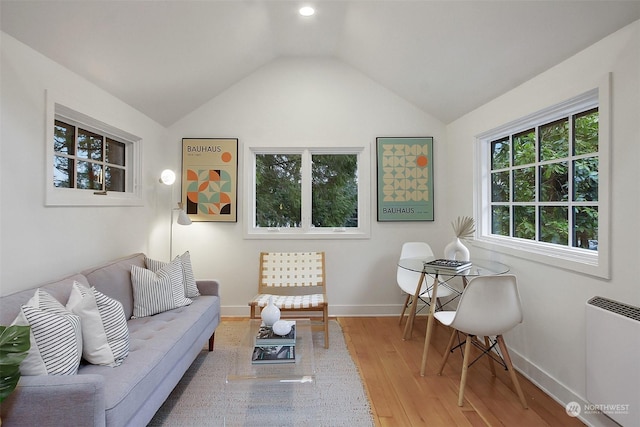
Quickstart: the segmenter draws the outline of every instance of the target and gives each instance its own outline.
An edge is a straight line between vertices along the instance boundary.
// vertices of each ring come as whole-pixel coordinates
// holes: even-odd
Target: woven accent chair
[[[261,252],[260,257],[260,262],[258,294],[249,303],[252,319],[260,317],[259,311],[268,304],[269,299],[273,296],[273,303],[283,312],[321,312],[325,348],[329,348],[328,317],[328,303],[326,295],[325,252]]]

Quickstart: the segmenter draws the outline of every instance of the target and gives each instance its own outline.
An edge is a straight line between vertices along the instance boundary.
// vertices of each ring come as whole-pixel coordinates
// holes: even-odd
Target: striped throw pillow
[[[83,359],[92,364],[111,366],[119,366],[129,353],[129,333],[123,308],[121,303],[99,292],[94,288],[88,288],[75,281],[66,308],[81,318],[83,342]]]
[[[21,307],[21,311],[13,323],[17,325],[27,325],[31,327],[30,335],[31,347],[27,356],[20,366],[21,375],[76,375],[80,363],[82,352],[82,338],[80,318],[66,310],[64,306],[45,291],[38,289],[34,295],[27,303]]]
[[[190,254],[188,250],[185,253],[174,258],[180,260],[182,268],[184,289],[186,298],[193,298],[201,295],[200,294],[195,279],[190,258]],[[146,268],[154,272],[169,264],[165,262],[145,257],[145,262]]]
[[[133,290],[134,307],[133,308],[133,317],[137,318],[150,316],[159,313],[179,307],[191,304],[192,300],[184,296],[184,288],[181,262],[176,259],[155,272],[133,265],[131,271]]]
[[[183,271],[185,294],[188,298],[192,298],[200,296],[200,295],[195,279],[190,258],[190,253],[191,252],[187,251],[179,257],[182,265]]]

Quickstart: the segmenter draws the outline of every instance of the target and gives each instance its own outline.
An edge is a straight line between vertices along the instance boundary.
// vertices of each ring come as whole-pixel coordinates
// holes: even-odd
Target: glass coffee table
[[[316,380],[312,334],[310,321],[306,319],[296,319],[296,331],[295,362],[254,364],[252,358],[255,337],[262,320],[248,320],[247,325],[247,332],[237,349],[234,362],[229,368],[224,384],[225,404],[225,426],[263,425],[276,426],[295,425],[294,420],[304,414],[305,421],[318,420]]]

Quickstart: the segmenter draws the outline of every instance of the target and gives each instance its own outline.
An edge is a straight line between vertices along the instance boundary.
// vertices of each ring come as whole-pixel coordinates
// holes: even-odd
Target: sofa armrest
[[[203,295],[210,295],[219,296],[219,282],[216,280],[196,280],[196,284],[200,293]]]
[[[3,427],[22,426],[66,425],[81,426],[105,426],[105,407],[104,380],[101,375],[89,374],[85,375],[53,376],[44,375],[38,376],[23,376],[12,394],[4,400],[0,408]]]

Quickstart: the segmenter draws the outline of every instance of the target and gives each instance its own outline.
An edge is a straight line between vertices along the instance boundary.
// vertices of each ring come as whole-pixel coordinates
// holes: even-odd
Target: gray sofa
[[[129,355],[119,367],[113,367],[82,364],[76,375],[60,376],[22,376],[16,390],[1,404],[2,427],[21,426],[144,426],[149,422],[197,356],[208,345],[209,352],[213,350],[213,334],[220,320],[219,284],[215,281],[196,281],[201,296],[194,298],[192,304],[148,317],[130,319],[133,312],[133,298],[131,276],[131,264],[145,268],[145,254],[137,253],[81,272],[60,280],[39,286],[63,304],[67,302],[74,280],[87,286],[93,286],[100,292],[121,302],[124,308],[130,337]],[[20,307],[30,299],[38,287],[0,298],[0,324],[9,325],[19,313]]]

